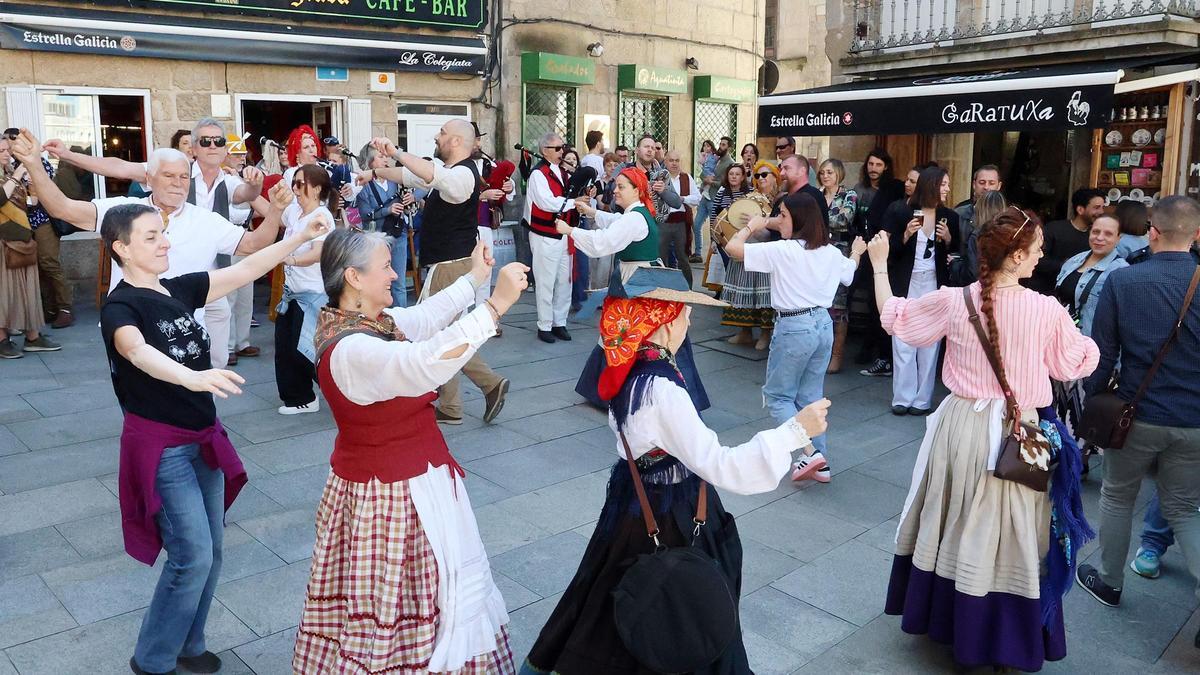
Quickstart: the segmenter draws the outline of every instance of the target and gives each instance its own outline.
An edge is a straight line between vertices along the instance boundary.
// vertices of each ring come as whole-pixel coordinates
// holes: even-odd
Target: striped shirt
[[[1024,409],[1047,406],[1052,402],[1051,379],[1070,381],[1091,373],[1097,365],[1099,352],[1095,342],[1081,334],[1067,312],[1055,299],[1021,287],[1012,287],[994,291],[994,313],[1000,328],[1000,352],[1005,372],[1018,404]],[[970,321],[960,288],[944,287],[917,299],[894,297],[886,303],[881,314],[882,325],[888,333],[915,347],[931,346],[945,336],[947,345],[943,379],[947,387],[957,396],[973,399],[999,399],[1005,396]],[[982,311],[979,283],[970,286],[976,307]]]

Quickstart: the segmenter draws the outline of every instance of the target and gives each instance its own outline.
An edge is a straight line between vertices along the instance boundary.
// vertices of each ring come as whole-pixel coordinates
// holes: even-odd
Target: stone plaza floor
[[[143,612],[162,566],[145,567],[122,553],[116,479],[121,418],[109,379],[94,309],[81,310],[76,327],[51,333],[64,350],[0,363],[0,674],[60,675],[126,673]],[[827,378],[826,393],[832,400],[828,454],[834,474],[832,484],[795,487],[786,478],[774,492],[750,497],[721,495],[738,522],[745,550],[742,625],[751,664],[757,673],[958,673],[946,648],[901,632],[898,618],[882,615],[892,544],[925,420],[890,415],[890,380],[861,377],[851,361],[844,372]],[[572,322],[574,341],[546,345],[536,340],[531,294],[504,319],[504,336],[484,346],[486,360],[513,383],[506,407],[493,425],[483,426],[480,394],[464,383],[468,417],[461,427],[442,427],[453,453],[468,472],[467,485],[497,582],[509,607],[514,657],[522,660],[579,562],[603,500],[609,469],[619,456],[605,416],[573,393],[574,382],[596,338],[595,326]],[[252,335],[264,353],[235,367],[246,379],[245,394],[218,402],[217,409],[248,469],[250,481],[228,515],[224,567],[208,624],[208,646],[225,660],[224,673],[289,674],[292,647],[309,571],[315,511],[326,476],[335,431],[330,413],[280,417],[273,374],[271,325],[265,321]],[[1177,550],[1165,555],[1163,577],[1152,581],[1128,574],[1121,608],[1106,608],[1075,587],[1065,600],[1069,656],[1044,670],[1059,673],[1200,673],[1200,651],[1191,646],[1200,621],[1194,587]],[[718,325],[719,312],[703,307],[692,315],[697,362],[715,407],[704,416],[726,444],[741,443],[769,425],[759,397],[767,354],[723,344],[731,330]],[[1095,464],[1084,497],[1092,523],[1098,522],[1099,471]],[[1136,529],[1148,495],[1145,489],[1138,503]],[[1093,541],[1083,552],[1094,561],[1097,547]]]

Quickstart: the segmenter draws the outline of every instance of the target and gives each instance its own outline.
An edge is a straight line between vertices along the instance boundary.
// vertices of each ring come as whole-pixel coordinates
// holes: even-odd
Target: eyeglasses
[[[567,145],[556,145],[554,146],[543,146],[543,150],[547,150],[562,151]]]
[[[1008,208],[1017,210],[1025,219],[1021,226],[1015,231],[1010,241],[1015,241],[1016,237],[1023,231],[1024,227],[1030,223],[1032,219],[1027,213],[1014,204],[1009,206]]]
[[[200,136],[197,142],[201,147],[206,148],[214,146],[219,148],[225,146],[227,142],[225,136]]]
[[[784,144],[786,145],[777,145],[775,146],[776,150],[784,150],[792,146],[788,145]]]
[[[755,177],[759,179],[763,179],[774,175],[769,172],[760,172],[762,173],[755,174]]]

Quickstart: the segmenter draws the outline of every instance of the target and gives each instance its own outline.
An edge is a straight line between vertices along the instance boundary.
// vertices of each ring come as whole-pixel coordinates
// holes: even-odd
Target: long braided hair
[[[1007,393],[1012,391],[1003,367],[998,324],[995,318],[994,290],[997,273],[1003,269],[1006,259],[1016,251],[1029,250],[1037,239],[1042,223],[1033,213],[1011,206],[986,223],[982,224],[978,237],[979,267],[979,280],[981,288],[981,311],[989,342],[1001,367],[999,378],[1003,390]],[[1020,419],[1020,410],[1011,411],[1014,421]]]

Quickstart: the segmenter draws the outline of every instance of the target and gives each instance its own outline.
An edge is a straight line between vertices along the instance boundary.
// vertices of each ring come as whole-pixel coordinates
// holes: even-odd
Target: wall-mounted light
[[[699,64],[698,60],[694,57],[688,57],[685,62],[685,66],[689,69],[694,70],[699,70]]]
[[[587,51],[590,57],[598,58],[602,56],[604,52],[604,46],[599,42],[594,42],[587,45]]]

